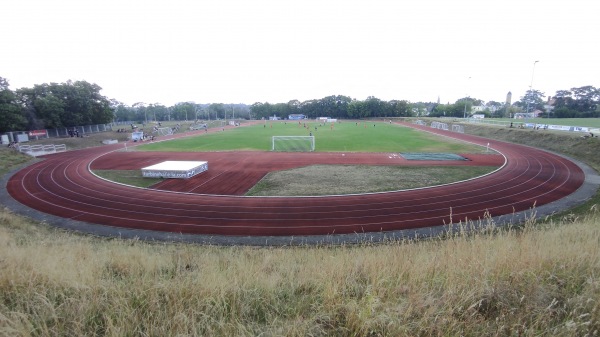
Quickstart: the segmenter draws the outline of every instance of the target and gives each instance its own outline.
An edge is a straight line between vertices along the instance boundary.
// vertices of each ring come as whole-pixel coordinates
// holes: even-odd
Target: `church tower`
[[[512,93],[509,91],[506,96],[505,108],[504,117],[512,117],[509,112],[509,109],[511,105],[512,99]]]

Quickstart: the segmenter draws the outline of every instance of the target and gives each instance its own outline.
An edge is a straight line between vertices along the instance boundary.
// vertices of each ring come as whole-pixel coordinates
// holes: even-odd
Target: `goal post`
[[[168,127],[164,127],[162,128],[158,128],[157,131],[159,135],[164,136],[172,135],[173,133],[173,132],[172,128]]]
[[[271,149],[272,151],[287,152],[313,152],[315,149],[315,141],[314,136],[272,136],[272,144]]]

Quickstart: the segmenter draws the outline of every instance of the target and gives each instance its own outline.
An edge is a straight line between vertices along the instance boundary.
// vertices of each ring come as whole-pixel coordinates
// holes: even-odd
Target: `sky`
[[[400,100],[449,103],[466,96],[488,101],[505,102],[507,92],[512,92],[513,102],[521,98],[530,87],[549,96],[557,91],[589,85],[600,87],[598,2],[591,0],[558,1],[554,0],[389,0],[205,0],[117,0],[4,0],[0,6],[0,76],[7,79],[12,90],[46,83],[84,80],[102,87],[101,95],[131,105],[138,103],[172,105],[179,102],[214,103],[286,103],[291,100],[303,101],[341,94],[361,101],[371,96],[384,100]]]

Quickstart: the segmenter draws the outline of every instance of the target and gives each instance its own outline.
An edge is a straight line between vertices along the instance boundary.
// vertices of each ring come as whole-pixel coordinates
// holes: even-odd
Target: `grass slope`
[[[488,120],[496,121],[500,121],[508,123],[512,122],[515,123],[521,123],[528,122],[526,123],[547,124],[551,125],[574,126],[600,128],[600,118],[535,118],[524,119],[502,118],[491,118]]]
[[[489,231],[470,236],[456,235],[445,239],[419,243],[401,242],[387,244],[331,247],[257,249],[248,247],[207,247],[174,244],[164,245],[114,239],[105,240],[62,232],[31,223],[4,210],[0,215],[0,335],[11,336],[138,336],[222,336],[245,335],[294,336],[585,336],[593,336],[600,328],[600,222],[597,214],[567,225],[553,225],[537,229]]]

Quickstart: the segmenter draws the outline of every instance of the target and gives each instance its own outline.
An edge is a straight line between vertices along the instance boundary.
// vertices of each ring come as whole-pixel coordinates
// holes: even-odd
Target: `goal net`
[[[168,127],[164,127],[162,128],[158,128],[157,131],[159,135],[163,136],[172,135],[173,133],[173,132],[172,128]]]
[[[314,136],[272,136],[272,151],[287,152],[311,152],[315,150],[315,141]]]

